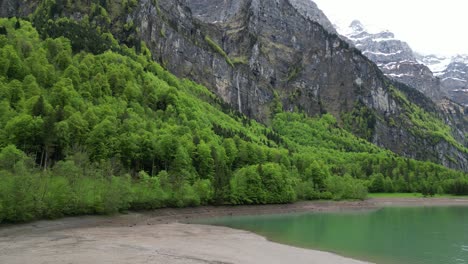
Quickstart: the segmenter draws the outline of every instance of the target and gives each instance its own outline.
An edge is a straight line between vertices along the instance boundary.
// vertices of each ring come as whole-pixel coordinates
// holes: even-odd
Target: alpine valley
[[[0,0],[0,82],[0,221],[15,222],[47,217],[82,214],[109,213],[130,209],[148,209],[206,204],[248,204],[287,203],[302,199],[364,199],[368,192],[420,192],[426,195],[443,194],[468,194],[467,87],[467,59],[461,56],[448,59],[415,54],[407,44],[394,38],[391,32],[368,33],[359,22],[354,22],[347,36],[340,36],[329,20],[311,0]]]

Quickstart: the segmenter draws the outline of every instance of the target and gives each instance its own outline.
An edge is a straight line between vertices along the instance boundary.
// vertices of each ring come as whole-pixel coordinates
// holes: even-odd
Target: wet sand
[[[377,209],[383,206],[427,206],[468,205],[468,199],[429,198],[406,198],[386,199],[379,198],[358,202],[303,202],[287,205],[274,205],[231,207],[205,207],[178,209],[166,209],[106,217],[91,216],[67,218],[51,221],[41,221],[20,225],[0,226],[0,264],[35,263],[154,263],[170,264],[187,263],[210,263],[214,264],[237,263],[255,264],[270,263],[332,263],[343,264],[366,263],[325,252],[298,248],[271,242],[260,236],[244,231],[221,227],[190,224],[186,223],[199,218],[236,215],[277,214],[286,213]]]

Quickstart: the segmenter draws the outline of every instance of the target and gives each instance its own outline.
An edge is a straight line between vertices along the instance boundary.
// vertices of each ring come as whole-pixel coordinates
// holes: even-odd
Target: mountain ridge
[[[440,81],[431,71],[427,66],[419,62],[414,52],[406,42],[396,39],[393,33],[387,30],[376,33],[369,33],[360,21],[354,20],[350,25],[348,29],[341,29],[346,38],[350,40],[357,48],[362,50],[364,54],[377,64],[382,71],[390,78],[400,82],[404,83],[417,89],[429,97],[436,101],[440,100],[446,95],[441,88]]]
[[[447,96],[453,101],[466,107],[468,104],[468,92],[467,88],[468,78],[468,55],[439,56],[431,54],[426,55],[422,55],[412,50],[408,43],[395,38],[394,34],[387,30],[382,31],[375,33],[370,33],[359,20],[355,20],[346,28],[342,27],[338,27],[345,40],[349,41],[353,45],[362,50],[364,54],[377,64],[382,71],[389,77],[395,80],[402,82],[419,90],[429,97],[438,102]]]

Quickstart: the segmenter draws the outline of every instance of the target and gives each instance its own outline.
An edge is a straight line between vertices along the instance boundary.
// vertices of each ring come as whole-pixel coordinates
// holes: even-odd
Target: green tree
[[[25,154],[25,153],[18,149],[13,145],[9,145],[1,149],[0,154],[0,170],[5,170],[14,173],[16,169],[23,167],[26,165],[28,158]]]
[[[12,119],[6,124],[5,129],[6,135],[8,135],[8,140],[9,142],[18,146],[23,150],[27,152],[33,153],[39,150],[39,146],[41,145],[41,141],[43,137],[43,133],[42,129],[43,125],[43,121],[41,117],[33,117],[27,114],[20,114]]]
[[[212,180],[214,177],[214,160],[211,154],[211,147],[202,140],[197,146],[196,155],[194,161],[196,165],[199,176],[203,179],[208,179]]]
[[[266,203],[266,194],[263,188],[262,180],[258,172],[257,166],[250,166],[241,169],[235,172],[233,177],[231,180],[231,202],[234,204],[262,204]]]
[[[263,165],[258,165],[257,169],[262,179],[262,182],[265,193],[265,199],[266,203],[287,203],[292,202],[296,199],[296,195],[294,190],[292,186],[292,181],[287,170],[279,165],[274,163],[267,163]]]
[[[385,190],[385,178],[382,173],[379,173],[372,175],[370,179],[371,179],[371,184],[369,188],[370,192],[377,193],[386,191]]]

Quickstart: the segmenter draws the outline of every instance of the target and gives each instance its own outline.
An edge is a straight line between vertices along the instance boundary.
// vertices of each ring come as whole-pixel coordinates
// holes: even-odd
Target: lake
[[[203,220],[199,223],[225,226],[250,231],[266,237],[270,240],[281,243],[300,247],[323,250],[358,259],[387,264],[461,264],[468,263],[468,207],[388,207],[377,210],[367,211],[339,212],[260,216],[246,216],[218,218]]]

